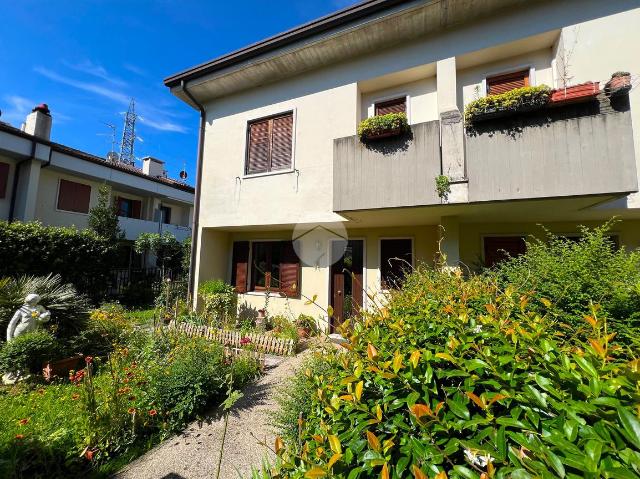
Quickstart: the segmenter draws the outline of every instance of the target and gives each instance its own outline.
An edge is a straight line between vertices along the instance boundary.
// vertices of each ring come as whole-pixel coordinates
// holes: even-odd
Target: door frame
[[[367,244],[366,237],[360,236],[356,237],[348,237],[347,240],[362,241],[363,243],[363,290],[362,309],[366,311],[368,309],[367,282]],[[326,282],[327,286],[327,307],[332,305],[332,282],[333,280],[331,272],[333,262],[327,268],[327,278]],[[333,242],[343,240],[333,239],[329,239],[328,244],[328,257],[331,261],[332,246]],[[327,317],[327,323],[328,329],[330,331],[332,319]]]

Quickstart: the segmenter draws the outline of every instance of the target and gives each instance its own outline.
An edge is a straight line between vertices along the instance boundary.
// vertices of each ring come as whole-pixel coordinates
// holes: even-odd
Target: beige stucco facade
[[[617,214],[623,221],[613,228],[624,247],[640,247],[640,201],[636,192],[558,199],[541,192],[537,201],[469,202],[464,149],[463,129],[442,129],[440,137],[442,171],[459,180],[448,204],[414,205],[367,211],[338,211],[334,209],[335,139],[354,136],[359,121],[373,114],[375,102],[406,96],[408,122],[413,125],[440,120],[453,109],[461,112],[469,102],[485,94],[487,76],[528,68],[530,84],[557,87],[570,76],[570,85],[593,80],[604,84],[614,71],[628,70],[637,85],[640,72],[640,60],[633,47],[640,42],[640,5],[634,1],[608,2],[587,1],[529,2],[494,12],[484,19],[470,16],[446,28],[394,44],[394,18],[406,18],[401,7],[337,33],[289,47],[193,80],[189,90],[202,102],[206,113],[198,238],[199,242],[194,272],[197,284],[215,277],[230,281],[233,241],[290,240],[295,225],[342,222],[350,238],[364,239],[364,281],[368,294],[380,292],[380,238],[412,238],[415,262],[432,263],[439,246],[446,250],[448,261],[475,268],[483,259],[483,237],[494,235],[529,235],[540,231],[539,222],[561,235],[575,233],[579,224],[596,225]],[[246,176],[247,122],[287,111],[293,111],[293,159],[291,169],[273,174]],[[330,303],[330,268],[301,264],[300,298],[269,296],[269,312],[323,316]],[[393,46],[349,57],[349,45],[341,43],[348,34],[354,50],[367,39],[357,34],[373,26]],[[636,87],[629,94],[636,162],[640,155],[640,92]],[[240,307],[255,310],[264,307],[265,293],[249,292],[240,296]],[[438,7],[429,2],[412,2],[413,17]],[[384,198],[395,179],[379,179],[376,194]],[[289,59],[288,70],[300,69],[294,74],[284,74],[283,58]],[[343,60],[324,63],[329,54]],[[180,86],[174,88],[176,95],[185,98]],[[308,305],[306,298],[315,297],[317,305]],[[407,30],[422,28],[405,22]],[[435,185],[429,180],[423,187],[431,190]]]

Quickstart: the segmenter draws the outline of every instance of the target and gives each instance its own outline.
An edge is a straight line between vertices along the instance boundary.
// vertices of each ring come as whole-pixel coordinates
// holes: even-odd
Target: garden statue
[[[36,294],[30,294],[25,297],[25,302],[15,313],[11,320],[7,329],[7,342],[21,335],[36,329],[43,323],[48,322],[50,318],[50,312],[46,310],[43,306],[38,304],[40,300],[40,296]]]

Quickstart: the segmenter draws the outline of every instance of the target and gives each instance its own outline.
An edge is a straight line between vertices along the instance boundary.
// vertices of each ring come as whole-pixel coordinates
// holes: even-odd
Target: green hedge
[[[551,89],[544,84],[539,86],[518,88],[502,94],[492,95],[477,99],[471,102],[466,106],[464,116],[466,123],[472,122],[482,115],[490,114],[500,112],[516,112],[520,110],[546,106],[549,101],[551,94]]]
[[[88,230],[79,231],[75,228],[45,226],[37,222],[24,223],[20,222],[0,222],[0,277],[7,276],[15,277],[22,275],[46,276],[52,273],[60,275],[64,283],[72,283],[79,291],[87,293],[96,299],[104,290],[109,271],[115,259],[117,245]]]

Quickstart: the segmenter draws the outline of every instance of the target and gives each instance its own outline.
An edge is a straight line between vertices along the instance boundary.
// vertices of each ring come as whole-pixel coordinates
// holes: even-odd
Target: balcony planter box
[[[472,119],[473,122],[480,122],[498,118],[503,118],[516,115],[518,114],[530,112],[542,109],[547,104],[533,103],[523,103],[513,108],[488,108],[481,112],[474,113]]]
[[[56,361],[52,361],[48,362],[43,365],[43,375],[46,380],[51,381],[55,377],[68,377],[69,371],[78,369],[78,364],[82,356],[76,356]]]
[[[551,102],[553,106],[558,105],[591,101],[600,93],[599,82],[588,82],[568,87],[554,90],[551,95]]]
[[[610,96],[615,96],[623,94],[628,92],[631,88],[631,75],[627,72],[619,72],[614,74],[610,80],[606,83],[605,88],[605,92]]]
[[[381,139],[393,137],[401,135],[409,130],[406,114],[402,113],[391,113],[389,114],[376,116],[363,120],[358,127],[358,135],[363,142],[373,141]]]
[[[384,131],[380,131],[373,133],[363,135],[363,139],[367,141],[373,141],[377,140],[401,135],[403,131],[399,128],[394,128],[396,129],[392,129]]]
[[[520,114],[542,109],[548,104],[551,90],[546,84],[534,87],[529,87],[517,88],[501,94],[488,96],[476,99],[468,104],[465,109],[464,118],[467,124]]]

